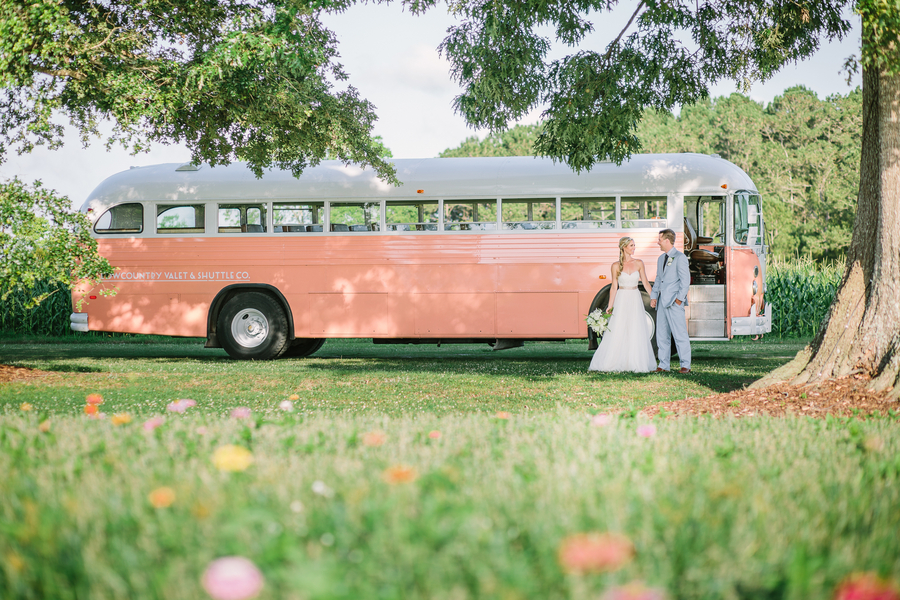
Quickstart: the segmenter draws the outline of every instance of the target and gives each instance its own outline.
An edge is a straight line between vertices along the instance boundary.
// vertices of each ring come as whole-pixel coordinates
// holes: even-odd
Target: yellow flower
[[[226,445],[217,449],[214,454],[212,459],[214,464],[219,470],[226,471],[242,471],[247,469],[253,462],[253,456],[251,452],[244,447],[233,445]]]
[[[112,424],[116,426],[126,424],[131,422],[132,420],[131,416],[127,413],[119,413],[111,417]]]
[[[22,404],[21,403],[20,410],[23,411],[27,412],[32,410],[33,406],[29,403],[26,402]]]
[[[164,486],[155,489],[148,494],[148,499],[151,505],[155,508],[167,508],[173,504],[176,498],[175,491],[169,487]]]
[[[46,433],[50,431],[51,425],[49,419],[46,419],[39,424],[38,428],[41,433]]]

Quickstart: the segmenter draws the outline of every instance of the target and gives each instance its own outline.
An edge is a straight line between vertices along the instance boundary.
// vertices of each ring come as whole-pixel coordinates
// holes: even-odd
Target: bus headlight
[[[757,295],[758,291],[758,284],[756,280],[754,280],[752,284],[752,292],[754,296]]]

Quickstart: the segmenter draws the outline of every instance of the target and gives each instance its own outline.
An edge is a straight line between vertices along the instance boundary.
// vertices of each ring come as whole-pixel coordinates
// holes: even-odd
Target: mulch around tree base
[[[819,383],[796,386],[783,383],[760,389],[746,389],[699,398],[693,398],[656,404],[646,408],[642,412],[650,417],[665,411],[666,416],[694,416],[707,415],[718,417],[729,415],[740,417],[764,415],[773,416],[807,416],[815,418],[824,418],[830,414],[837,417],[848,417],[887,416],[892,409],[895,414],[900,413],[900,402],[890,397],[888,392],[876,393],[866,389],[869,379],[859,374]]]
[[[50,374],[49,372],[26,368],[9,366],[0,364],[0,383],[4,383],[14,381],[42,377]]]

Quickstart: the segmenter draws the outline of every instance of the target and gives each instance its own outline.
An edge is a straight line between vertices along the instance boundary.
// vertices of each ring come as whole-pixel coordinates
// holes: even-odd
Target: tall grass
[[[32,292],[28,294],[18,291],[11,292],[3,303],[0,312],[0,333],[59,337],[73,334],[70,325],[70,315],[72,311],[71,293],[66,285],[39,281]],[[34,308],[26,307],[31,299],[42,294],[51,294]]]
[[[816,262],[809,258],[796,258],[789,261],[774,261],[768,264],[766,287],[766,300],[772,304],[773,311],[772,333],[780,337],[811,337],[816,334],[834,298],[843,273],[843,264],[836,262]]]
[[[672,600],[737,598],[829,599],[839,581],[856,570],[895,574],[900,556],[900,436],[895,422],[791,419],[659,420],[650,436],[639,435],[636,419],[621,416],[604,426],[593,425],[585,412],[568,410],[507,416],[414,414],[393,418],[378,414],[281,413],[274,398],[255,420],[227,418],[218,407],[199,405],[183,415],[168,413],[161,428],[146,432],[138,420],[122,425],[80,417],[50,416],[48,432],[40,432],[37,412],[0,415],[0,523],[0,598],[109,598],[191,600],[206,598],[199,584],[205,565],[219,556],[242,555],[256,563],[266,579],[260,599],[420,599],[491,598],[596,600],[608,587],[637,579],[664,590]],[[606,573],[567,574],[557,551],[568,536],[589,532],[614,532],[632,541],[636,552]],[[253,464],[243,472],[219,472],[213,458],[217,448],[235,443],[252,452]],[[154,507],[151,491],[170,487],[171,506]]]

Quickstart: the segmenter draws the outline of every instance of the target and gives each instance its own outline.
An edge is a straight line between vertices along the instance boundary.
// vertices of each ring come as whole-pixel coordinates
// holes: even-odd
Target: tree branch
[[[613,41],[609,45],[609,49],[603,57],[602,61],[607,61],[610,57],[614,47],[619,41],[638,15],[647,0],[641,0],[628,22]]]

